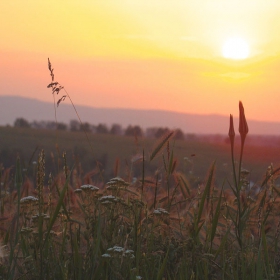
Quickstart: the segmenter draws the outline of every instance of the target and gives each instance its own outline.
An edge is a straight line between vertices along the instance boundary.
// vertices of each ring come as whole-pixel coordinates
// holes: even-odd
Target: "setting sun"
[[[244,39],[237,37],[232,37],[228,39],[227,39],[224,44],[222,50],[223,57],[225,58],[237,60],[240,60],[248,58],[250,53],[249,45],[247,43]]]

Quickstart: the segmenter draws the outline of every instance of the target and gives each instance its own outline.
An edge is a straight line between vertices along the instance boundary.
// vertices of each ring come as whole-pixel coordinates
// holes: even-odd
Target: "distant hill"
[[[115,123],[119,124],[125,127],[129,125],[139,125],[143,128],[152,127],[167,127],[171,129],[176,128],[181,128],[185,133],[204,134],[227,134],[228,131],[229,117],[220,115],[201,115],[155,110],[141,110],[110,108],[97,108],[77,105],[76,108],[82,120],[94,124],[104,123],[110,126]],[[15,119],[19,117],[23,117],[29,121],[54,120],[54,110],[52,102],[44,102],[34,99],[15,96],[0,96],[0,125],[13,124]],[[248,119],[249,130],[251,134],[267,134],[280,135],[280,123],[272,122],[253,121]],[[59,122],[69,123],[70,120],[77,119],[73,108],[70,104],[61,103],[57,111],[57,117]],[[236,134],[238,131],[238,120],[235,118],[236,130]]]

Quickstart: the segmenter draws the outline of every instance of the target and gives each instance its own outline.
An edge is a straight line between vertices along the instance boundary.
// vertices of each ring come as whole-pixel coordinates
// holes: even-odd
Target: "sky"
[[[280,121],[280,73],[280,1],[268,0],[135,0],[68,0],[52,1],[15,0],[0,2],[0,95],[17,95],[52,102],[53,98],[51,91],[46,87],[51,81],[46,60],[50,57],[56,80],[66,88],[74,104],[110,108],[153,109],[202,114],[238,115],[238,100],[243,102],[247,118],[268,121]],[[240,59],[226,58],[223,53],[227,41],[239,37],[248,48],[246,58]],[[233,53],[239,47],[234,45]]]

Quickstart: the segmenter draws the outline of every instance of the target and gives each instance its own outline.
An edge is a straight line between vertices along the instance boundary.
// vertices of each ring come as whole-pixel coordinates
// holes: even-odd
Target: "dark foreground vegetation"
[[[231,115],[228,141],[218,145],[191,140],[175,140],[175,132],[170,131],[157,140],[139,137],[97,134],[83,134],[66,131],[29,129],[24,127],[0,128],[0,159],[3,163],[0,174],[0,279],[132,279],[171,279],[280,279],[280,255],[279,246],[280,220],[279,201],[280,189],[277,181],[280,168],[275,168],[271,161],[279,161],[278,147],[263,148],[245,145],[248,129],[243,106],[240,101],[239,139],[236,138]],[[49,61],[52,82],[49,86],[54,95],[64,88],[54,80],[53,70]],[[66,97],[62,96],[57,104]]]
[[[191,140],[174,140],[172,131],[159,139],[139,138],[105,134],[93,134],[89,136],[91,147],[83,133],[7,127],[0,128],[1,138],[0,158],[2,162],[0,198],[0,219],[1,249],[0,276],[4,279],[224,279],[279,279],[280,257],[278,240],[280,231],[278,171],[268,160],[278,160],[278,148],[249,146],[243,150],[247,133],[244,124],[241,133],[240,143],[234,144],[235,135],[232,125],[227,143],[213,144]],[[242,151],[237,157],[235,150]]]

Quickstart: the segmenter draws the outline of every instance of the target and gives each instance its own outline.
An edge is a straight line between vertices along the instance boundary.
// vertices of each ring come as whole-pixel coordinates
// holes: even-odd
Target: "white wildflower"
[[[80,188],[76,189],[73,191],[76,193],[81,193],[82,191],[82,189],[78,189]]]
[[[20,200],[21,205],[22,204],[29,203],[31,202],[35,202],[38,201],[38,198],[36,198],[33,196],[28,196],[23,198]]]
[[[101,256],[104,258],[111,258],[111,255],[106,253]]]
[[[162,208],[157,208],[159,209],[155,209],[153,212],[153,214],[158,215],[169,215],[169,212],[166,210]]]
[[[106,195],[108,196],[103,196],[98,199],[101,201],[110,200],[108,201],[112,200],[111,201],[115,199],[116,199],[116,197],[111,195]]]
[[[86,184],[87,185],[82,185],[80,188],[85,191],[89,191],[88,190],[96,192],[100,189],[97,187],[92,185]]]

